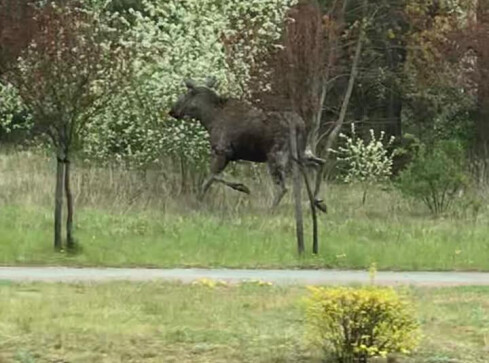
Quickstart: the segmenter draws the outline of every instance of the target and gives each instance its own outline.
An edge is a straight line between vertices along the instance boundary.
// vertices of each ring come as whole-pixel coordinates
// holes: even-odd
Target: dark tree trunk
[[[313,240],[312,249],[314,255],[319,253],[318,230],[317,213],[316,207],[315,200],[309,178],[307,174],[307,170],[305,170],[304,165],[301,165],[301,170],[303,175],[310,204],[312,222],[313,234]]]
[[[330,153],[330,150],[335,142],[345,121],[353,91],[359,71],[359,64],[362,53],[363,45],[366,35],[367,14],[368,0],[363,0],[363,4],[362,8],[363,14],[363,23],[360,32],[355,51],[355,55],[352,62],[351,71],[346,92],[342,103],[339,116],[327,138],[323,147],[324,153],[321,154],[327,161]],[[314,191],[314,197],[316,200],[320,192],[321,185],[326,173],[326,165],[321,165],[317,174],[316,175],[316,179]]]
[[[64,159],[62,155],[58,155],[57,160],[56,186],[55,191],[55,203],[54,226],[54,246],[56,250],[62,250],[62,220],[63,198],[63,188],[65,173],[65,168]]]
[[[66,227],[67,239],[66,241],[67,245],[67,249],[72,250],[75,248],[75,243],[73,235],[73,220],[74,210],[73,195],[71,190],[70,177],[70,160],[66,156],[64,167],[65,165],[65,191],[67,203],[67,212]]]
[[[484,48],[478,50],[478,73],[479,78],[478,83],[478,110],[476,116],[475,133],[476,131],[476,152],[478,156],[484,159],[489,158],[489,71],[488,67],[489,63],[489,52]],[[488,26],[489,22],[489,5],[486,0],[479,0],[477,6],[477,21],[481,27]]]
[[[388,122],[388,126],[386,131],[388,136],[393,136],[397,139],[400,140],[402,137],[401,112],[402,114],[402,101],[400,95],[394,90],[390,90],[388,98],[387,103],[386,117]]]
[[[297,136],[296,132],[295,127],[291,121],[290,126],[290,151],[293,159],[292,163],[293,175],[293,185],[295,209],[296,228],[296,232],[298,251],[299,255],[303,255],[305,249],[304,246],[304,230],[303,226],[302,199],[302,182],[300,170],[299,159],[297,144]]]
[[[402,106],[402,99],[399,87],[395,83],[395,81],[391,80],[388,86],[389,88],[385,108],[385,115],[387,122],[386,132],[389,137],[392,136],[399,140],[402,138],[402,126],[401,122]],[[406,62],[407,52],[405,43],[399,40],[399,36],[394,39],[385,41],[386,54],[386,62],[390,73],[393,75],[398,73],[402,66]],[[392,6],[391,0],[385,0],[384,3],[386,7]],[[395,21],[397,14],[392,14],[393,18],[393,21]]]
[[[479,158],[485,159],[489,158],[489,84],[483,82],[489,82],[489,79],[481,79],[478,98],[478,109],[476,115],[476,123],[475,127],[476,137],[476,153]]]

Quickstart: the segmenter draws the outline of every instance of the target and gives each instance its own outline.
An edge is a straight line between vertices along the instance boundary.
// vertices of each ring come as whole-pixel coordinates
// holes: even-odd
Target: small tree
[[[441,141],[434,145],[430,150],[424,145],[420,145],[420,149],[414,159],[404,171],[400,175],[398,179],[397,186],[403,194],[421,201],[425,204],[434,215],[438,215],[446,211],[454,201],[458,192],[467,185],[467,180],[465,166],[465,152],[461,145],[455,141]]]
[[[383,182],[389,178],[392,174],[393,152],[389,152],[388,148],[391,147],[394,141],[394,137],[391,137],[387,143],[383,143],[385,134],[383,130],[378,138],[372,129],[370,129],[370,141],[366,142],[356,134],[354,123],[351,126],[351,135],[340,134],[340,138],[345,140],[344,146],[340,146],[337,150],[330,150],[337,155],[337,159],[344,165],[343,181],[347,183],[360,183],[363,189],[362,204],[365,204],[367,194],[368,190],[372,184]]]
[[[48,136],[55,151],[57,162],[55,201],[55,212],[54,245],[59,251],[62,247],[61,226],[63,199],[63,187],[67,198],[67,219],[66,224],[67,248],[72,249],[76,246],[73,235],[73,218],[74,208],[70,182],[70,165],[73,149],[83,132],[90,118],[101,110],[118,84],[122,69],[123,47],[111,40],[112,31],[103,25],[99,15],[86,10],[69,0],[60,5],[52,1],[41,7],[34,8],[33,19],[36,25],[36,31],[28,47],[22,51],[18,61],[3,73],[3,79],[17,89],[23,101],[32,114],[34,127]]]

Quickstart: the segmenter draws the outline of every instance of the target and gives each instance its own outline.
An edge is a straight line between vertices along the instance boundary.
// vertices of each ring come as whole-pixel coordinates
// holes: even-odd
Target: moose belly
[[[242,160],[256,162],[267,162],[267,152],[266,147],[259,142],[252,140],[254,141],[241,142],[232,146],[233,154],[232,160]]]

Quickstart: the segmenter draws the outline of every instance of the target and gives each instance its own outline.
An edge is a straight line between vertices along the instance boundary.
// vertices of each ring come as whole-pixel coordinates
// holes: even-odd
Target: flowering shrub
[[[129,10],[130,19],[119,14],[118,21],[127,28],[123,43],[133,50],[132,65],[133,73],[130,85],[118,95],[104,115],[94,119],[86,139],[85,152],[100,159],[107,159],[115,154],[117,159],[129,159],[138,163],[153,161],[163,155],[188,159],[199,164],[206,155],[206,132],[200,125],[169,120],[167,113],[176,96],[185,90],[181,82],[186,76],[198,79],[211,75],[219,81],[221,92],[237,97],[246,95],[252,72],[268,50],[280,38],[286,12],[298,0],[254,0],[250,1],[232,0],[227,1],[211,0],[142,0],[142,10]]]
[[[342,178],[345,183],[353,183],[357,182],[361,184],[363,188],[363,195],[362,202],[365,203],[367,193],[368,189],[372,184],[386,181],[392,174],[392,168],[394,153],[387,150],[394,143],[394,136],[385,144],[384,140],[385,133],[382,131],[378,138],[372,129],[370,129],[370,139],[367,143],[361,138],[357,136],[354,124],[351,124],[351,137],[342,133],[340,136],[345,142],[344,146],[340,146],[337,150],[331,150],[336,156],[343,166],[344,173]]]
[[[332,354],[338,362],[367,362],[369,357],[378,356],[385,356],[391,353],[407,353],[416,347],[419,339],[419,325],[414,317],[411,306],[405,301],[391,288],[363,288],[359,289],[349,288],[322,288],[310,287],[311,295],[306,299],[307,308],[306,312],[307,320],[313,342]]]

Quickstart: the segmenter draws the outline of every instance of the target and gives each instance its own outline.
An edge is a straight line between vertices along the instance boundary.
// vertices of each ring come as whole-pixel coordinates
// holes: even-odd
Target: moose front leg
[[[200,199],[202,199],[207,191],[214,182],[218,182],[223,184],[235,190],[248,194],[250,194],[250,189],[241,183],[229,182],[219,176],[221,172],[225,169],[229,161],[225,155],[221,154],[213,153],[211,157],[211,173],[209,177],[205,181],[203,184]]]

